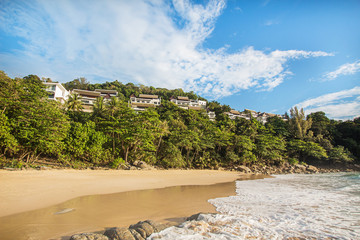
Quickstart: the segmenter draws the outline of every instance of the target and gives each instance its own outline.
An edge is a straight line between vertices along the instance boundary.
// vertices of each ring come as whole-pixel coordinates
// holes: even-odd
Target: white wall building
[[[80,89],[74,89],[72,92],[72,94],[78,94],[82,103],[84,113],[85,112],[91,112],[93,111],[93,107],[95,103],[97,98],[101,96],[101,94],[100,92],[84,90]]]
[[[176,98],[173,97],[169,100],[174,103],[181,108],[186,109],[190,109],[197,110],[206,109],[206,101],[190,99],[187,97],[179,96]]]
[[[161,102],[161,98],[160,98],[156,95],[139,94],[139,98],[134,95],[130,96],[129,106],[135,110],[136,111],[143,111],[150,107],[156,107],[160,106]]]
[[[240,112],[235,110],[231,110],[230,112],[224,112],[224,114],[229,116],[229,118],[233,120],[239,117],[240,117]]]
[[[116,90],[100,89],[95,89],[95,92],[100,92],[100,96],[102,96],[105,100],[109,100],[112,97],[116,97],[118,96],[118,92]]]
[[[44,83],[45,87],[46,86],[45,90],[49,93],[48,98],[51,100],[55,100],[60,102],[63,104],[66,102],[70,93],[59,83],[45,82]]]
[[[215,112],[211,111],[208,111],[207,114],[210,120],[211,121],[215,121],[216,120],[216,116]]]

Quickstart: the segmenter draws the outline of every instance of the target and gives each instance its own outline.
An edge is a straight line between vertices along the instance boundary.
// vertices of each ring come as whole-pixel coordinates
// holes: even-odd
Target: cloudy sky
[[[130,0],[55,0],[0,0],[0,68],[11,77],[21,77],[32,74],[62,82],[67,82],[79,77],[85,77],[92,83],[116,80],[172,89],[181,88],[187,91],[193,91],[210,100],[216,100],[238,110],[248,109],[282,114],[294,106],[303,107],[307,113],[315,111],[325,111],[328,117],[336,119],[351,119],[360,115],[360,0],[291,0],[202,0]]]

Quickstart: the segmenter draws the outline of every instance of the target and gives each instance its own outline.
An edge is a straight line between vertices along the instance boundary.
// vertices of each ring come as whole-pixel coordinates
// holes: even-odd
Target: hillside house
[[[265,124],[267,121],[268,117],[270,117],[270,115],[276,116],[274,115],[276,114],[270,114],[263,112],[264,113],[259,113],[256,118],[257,120],[258,121],[262,123],[263,124]]]
[[[179,97],[172,97],[171,96],[170,101],[174,103],[181,108],[186,109],[190,109],[197,110],[206,109],[206,101],[190,99],[187,97],[181,96],[177,96]]]
[[[134,94],[130,96],[129,107],[130,107],[136,111],[143,111],[150,107],[156,107],[160,106],[161,102],[161,97],[160,99],[157,95],[153,95],[141,94],[137,98]]]
[[[241,117],[241,113],[240,112],[235,110],[231,110],[230,112],[224,112],[224,114],[229,116],[229,118],[233,120],[237,118],[240,118]]]
[[[208,111],[207,114],[209,118],[210,121],[215,121],[216,120],[216,116],[215,112],[211,111]]]
[[[104,98],[105,100],[109,100],[112,97],[116,97],[118,96],[118,92],[116,90],[100,89],[95,89],[95,92],[100,92],[100,96]]]
[[[48,93],[48,99],[58,101],[63,104],[67,101],[69,94],[69,92],[59,83],[47,82],[42,83],[47,87],[45,89]]]
[[[97,98],[101,96],[101,92],[91,91],[87,90],[75,89],[70,93],[74,94],[78,94],[80,96],[84,112],[91,112],[93,111],[93,107],[95,103]]]
[[[261,112],[257,112],[253,110],[245,109],[244,109],[243,113],[246,114],[251,115],[251,117],[256,118],[259,116],[257,115]]]

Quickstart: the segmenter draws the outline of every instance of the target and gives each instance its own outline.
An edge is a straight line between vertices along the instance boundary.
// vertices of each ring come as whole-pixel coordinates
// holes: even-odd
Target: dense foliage
[[[287,122],[275,117],[269,118],[265,126],[254,119],[250,120],[242,119],[231,120],[222,112],[229,111],[230,107],[214,101],[208,103],[208,108],[218,114],[215,122],[210,121],[205,111],[185,110],[168,101],[171,96],[187,96],[194,99],[203,99],[192,92],[186,93],[180,89],[172,90],[151,87],[139,86],[129,83],[125,85],[117,81],[101,84],[90,84],[83,77],[65,84],[68,89],[115,89],[120,93],[119,97],[106,101],[102,98],[98,98],[92,113],[82,112],[79,96],[72,95],[65,106],[47,99],[47,94],[41,79],[33,75],[22,78],[11,79],[4,72],[0,72],[0,165],[5,166],[19,167],[24,164],[31,166],[36,160],[46,158],[59,163],[64,166],[78,167],[93,166],[107,166],[115,168],[132,163],[137,160],[142,160],[150,164],[170,168],[184,167],[189,168],[207,168],[230,167],[237,165],[279,165],[285,162],[294,163],[302,162],[314,164],[341,164],[360,161],[360,118],[342,122],[328,119],[323,112],[312,113],[306,117],[302,109],[292,108]],[[162,105],[157,108],[151,108],[141,113],[137,113],[128,106],[127,102],[131,94],[141,94],[158,94],[162,99]]]

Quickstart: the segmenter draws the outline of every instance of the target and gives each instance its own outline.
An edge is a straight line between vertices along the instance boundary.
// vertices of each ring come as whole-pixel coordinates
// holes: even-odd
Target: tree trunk
[[[125,153],[125,160],[124,158],[126,164],[127,162],[128,164],[128,159],[129,147],[127,147]]]
[[[157,158],[160,147],[162,140],[162,135],[159,140],[159,142],[157,146],[156,153],[155,157]]]
[[[195,161],[198,154],[198,150],[196,150],[193,158],[193,163]]]
[[[115,132],[113,132],[113,137],[112,135],[113,141],[113,150],[112,148],[113,152],[113,159],[115,156]]]

